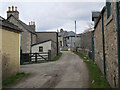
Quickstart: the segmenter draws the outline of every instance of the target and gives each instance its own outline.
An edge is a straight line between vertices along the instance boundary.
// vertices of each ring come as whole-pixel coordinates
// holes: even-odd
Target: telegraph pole
[[[77,51],[77,41],[76,30],[76,19],[75,21],[75,51]]]

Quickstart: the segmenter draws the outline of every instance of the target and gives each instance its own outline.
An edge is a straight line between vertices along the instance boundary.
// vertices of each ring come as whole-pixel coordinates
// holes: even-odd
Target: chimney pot
[[[12,6],[12,11],[14,11],[14,6]]]
[[[8,7],[8,11],[11,11],[11,7]]]
[[[15,11],[17,11],[17,7],[15,7]]]

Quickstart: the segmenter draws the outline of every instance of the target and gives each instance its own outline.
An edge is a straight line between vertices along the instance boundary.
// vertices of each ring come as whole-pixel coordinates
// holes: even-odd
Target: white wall
[[[0,29],[0,90],[2,89],[2,54],[1,56],[2,52],[2,29]]]
[[[43,43],[32,46],[32,53],[39,53],[39,47],[42,46],[43,48],[43,52],[48,52],[48,50],[51,50],[51,41],[49,41],[44,43]]]
[[[20,56],[21,54],[20,55],[21,51],[20,53],[21,49],[21,34],[19,34],[19,70],[20,68]]]

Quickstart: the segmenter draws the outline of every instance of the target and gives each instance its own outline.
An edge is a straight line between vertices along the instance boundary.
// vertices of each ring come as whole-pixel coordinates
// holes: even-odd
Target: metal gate
[[[45,62],[50,60],[50,52],[44,52],[40,53],[22,53],[21,58],[22,62],[21,60],[22,64],[27,63],[40,63]]]

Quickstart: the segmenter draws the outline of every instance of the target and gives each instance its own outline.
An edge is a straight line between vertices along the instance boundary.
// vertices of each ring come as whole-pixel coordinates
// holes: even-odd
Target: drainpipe
[[[105,46],[104,33],[104,25],[103,14],[101,14],[101,18],[102,30],[102,42],[103,46],[102,44],[103,50],[103,59],[104,71],[104,75],[106,79],[106,64],[105,51]]]
[[[31,41],[30,50],[30,54],[32,51],[32,45],[31,47],[32,43],[32,32],[31,35]]]
[[[118,55],[118,76],[119,80],[118,78],[119,87],[120,89],[120,37],[119,24],[119,12],[118,1],[116,0],[115,4],[116,6],[116,18],[117,32],[117,45],[118,51],[117,49]]]
[[[57,57],[59,55],[59,51],[58,40],[58,31],[56,34],[56,39],[57,51]]]
[[[92,59],[94,63],[94,31],[92,31],[91,34],[92,46]]]

